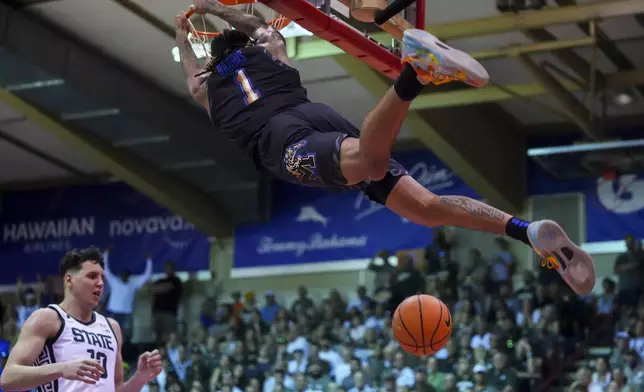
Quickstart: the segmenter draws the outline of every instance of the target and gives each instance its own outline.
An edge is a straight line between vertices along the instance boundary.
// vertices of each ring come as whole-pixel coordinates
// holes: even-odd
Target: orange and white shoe
[[[569,239],[560,225],[551,220],[543,220],[532,222],[528,227],[528,238],[535,252],[542,257],[542,266],[551,269],[555,269],[562,277],[565,282],[579,295],[586,295],[590,293],[594,287],[596,279],[595,266],[592,257]]]
[[[411,65],[415,70],[421,83],[426,84],[433,83],[437,85],[454,81],[460,81],[475,87],[482,87],[488,84],[489,74],[481,64],[467,53],[453,48],[443,43],[435,36],[423,30],[415,29],[409,29],[404,32],[403,38],[402,61]]]

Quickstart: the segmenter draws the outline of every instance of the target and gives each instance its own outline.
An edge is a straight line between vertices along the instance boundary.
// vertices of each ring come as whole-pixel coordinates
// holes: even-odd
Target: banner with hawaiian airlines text
[[[644,239],[644,173],[637,175],[619,175],[613,180],[601,178],[593,178],[570,181],[559,181],[534,164],[530,163],[528,189],[531,195],[538,195],[564,193],[583,193],[585,200],[586,242],[598,242],[622,240],[629,234],[639,239]]]
[[[260,267],[369,258],[382,249],[396,250],[423,247],[431,240],[431,229],[410,222],[394,214],[381,205],[370,201],[359,192],[330,193],[316,188],[307,188],[285,183],[277,183],[274,187],[272,219],[267,223],[239,226],[235,232],[234,268]],[[395,155],[395,159],[405,166],[411,175],[428,189],[437,194],[453,194],[478,197],[472,189],[468,186],[429,151],[415,151]]]
[[[57,273],[60,259],[68,249],[94,245],[102,249],[110,248],[110,265],[116,274],[126,270],[131,273],[144,272],[146,254],[150,254],[154,261],[154,272],[162,272],[164,261],[173,260],[178,271],[194,271],[208,269],[209,245],[207,238],[181,217],[172,214],[132,188],[123,183],[103,185],[71,187],[38,191],[8,192],[2,195],[2,211],[0,218],[2,237],[0,244],[0,284],[14,283],[19,276],[31,282],[38,273],[44,276]]]

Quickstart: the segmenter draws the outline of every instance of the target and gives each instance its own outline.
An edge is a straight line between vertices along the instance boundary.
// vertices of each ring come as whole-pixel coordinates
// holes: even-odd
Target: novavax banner
[[[19,276],[31,281],[38,273],[44,276],[57,273],[60,259],[68,249],[94,245],[111,251],[111,267],[115,273],[126,270],[132,273],[143,272],[145,264],[145,255],[150,254],[155,262],[153,271],[162,272],[164,261],[174,261],[179,271],[194,271],[208,269],[209,245],[207,238],[182,217],[174,215],[127,185],[118,183],[105,185],[70,187],[50,190],[6,193],[2,196],[2,211],[0,215],[0,224],[2,228],[2,241],[0,245],[0,283],[14,283]]]

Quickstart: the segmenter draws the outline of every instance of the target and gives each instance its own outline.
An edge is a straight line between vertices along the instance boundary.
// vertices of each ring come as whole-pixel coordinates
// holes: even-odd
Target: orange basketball
[[[421,294],[406,298],[395,310],[392,320],[392,327],[394,336],[402,348],[409,353],[417,355],[432,355],[444,347],[451,335],[453,326],[450,312],[446,305],[437,298],[429,295]]]

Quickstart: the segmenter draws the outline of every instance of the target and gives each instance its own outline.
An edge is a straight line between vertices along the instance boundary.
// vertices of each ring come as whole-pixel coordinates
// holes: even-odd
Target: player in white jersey
[[[21,391],[37,389],[41,392],[83,392],[87,391],[124,392],[140,391],[144,385],[156,378],[162,368],[162,359],[157,350],[143,353],[139,358],[135,375],[128,381],[124,383],[121,350],[122,337],[119,323],[94,312],[104,289],[102,254],[96,247],[80,250],[71,250],[61,260],[61,272],[64,276],[65,298],[60,304],[37,310],[29,317],[24,325],[17,343],[10,354],[0,380],[0,389],[7,391]]]

